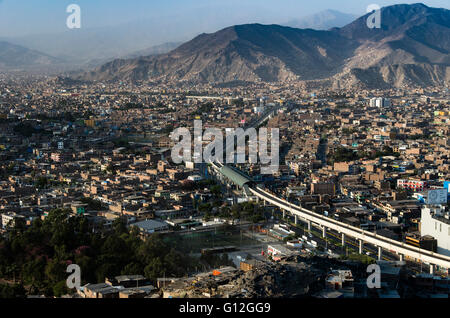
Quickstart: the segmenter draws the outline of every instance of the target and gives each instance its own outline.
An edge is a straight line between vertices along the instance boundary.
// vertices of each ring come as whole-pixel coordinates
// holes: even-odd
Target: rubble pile
[[[289,264],[267,264],[254,270],[245,273],[236,280],[236,286],[244,292],[244,297],[299,297],[308,295],[312,285],[315,285],[322,275],[320,271],[318,271],[303,263],[297,264]]]
[[[207,275],[203,274],[196,277],[179,280],[163,289],[163,297],[189,298],[218,297],[232,298],[237,297],[243,298],[286,297],[304,297],[309,295],[316,290],[322,277],[327,273],[324,271],[315,269],[309,265],[304,263],[287,262],[285,263],[262,263],[256,268],[250,271],[243,271],[232,268],[218,269],[222,272],[218,275],[211,274]]]

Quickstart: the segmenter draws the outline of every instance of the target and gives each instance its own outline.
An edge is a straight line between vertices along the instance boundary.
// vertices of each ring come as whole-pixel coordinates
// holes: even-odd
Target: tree
[[[128,248],[124,240],[120,237],[116,235],[109,235],[103,245],[101,251],[102,254],[107,255],[115,256],[122,255],[127,255],[128,253]]]
[[[241,213],[241,206],[239,205],[233,205],[231,209],[231,214],[234,220],[235,219],[240,219]]]
[[[166,268],[168,273],[175,276],[180,276],[184,274],[188,265],[188,261],[183,255],[172,248],[168,254],[164,256],[164,264],[166,264]]]
[[[144,269],[144,273],[147,278],[151,279],[156,282],[157,278],[161,277],[163,276],[165,272],[165,268],[163,264],[163,263],[159,257],[155,258],[153,258]]]
[[[75,258],[74,263],[80,266],[81,272],[81,276],[83,283],[86,283],[95,281],[96,279],[95,273],[97,268],[95,261],[95,257],[91,257],[86,255],[76,255]]]
[[[127,228],[125,222],[122,218],[116,218],[112,223],[112,227],[115,233],[119,235],[125,233],[127,233]]]
[[[203,213],[210,212],[212,208],[210,203],[202,203],[204,204],[200,204],[198,209],[199,209],[200,212],[205,212]]]
[[[42,287],[40,283],[44,281],[46,278],[45,270],[46,266],[46,262],[43,257],[39,257],[39,258],[32,260],[29,262],[25,263],[22,267],[21,275],[23,280],[25,284],[29,284],[33,286]]]
[[[54,285],[53,288],[53,292],[54,296],[59,297],[60,297],[69,293],[70,292],[68,288],[67,287],[66,282],[67,281],[63,280]]]
[[[106,171],[111,174],[115,174],[115,165],[114,167],[113,163],[109,163],[107,167],[106,166]]]
[[[128,264],[127,264],[121,272],[121,275],[131,275],[142,274],[144,271],[142,264],[137,262],[132,262]]]
[[[57,259],[51,259],[47,264],[45,268],[45,274],[49,280],[55,284],[60,281],[65,279],[66,273],[67,264],[64,262]]]
[[[220,197],[222,192],[221,190],[221,186],[219,185],[215,185],[210,188],[211,193],[216,197]]]
[[[14,221],[14,230],[18,232],[19,233],[23,233],[25,231],[26,227],[26,223],[25,218],[15,218]]]
[[[65,289],[66,270],[68,264],[75,263],[81,267],[83,283],[103,282],[106,277],[112,277],[122,274],[144,274],[154,280],[164,274],[168,276],[180,276],[186,274],[196,261],[189,256],[182,254],[179,249],[183,246],[178,242],[167,244],[159,234],[153,234],[145,241],[141,240],[137,229],[133,228],[129,231],[123,221],[118,219],[114,222],[113,231],[106,233],[92,233],[87,225],[87,220],[81,216],[71,216],[68,210],[58,209],[49,212],[48,216],[42,221],[38,219],[33,222],[31,226],[23,228],[22,232],[17,230],[9,231],[7,239],[0,237],[0,277],[22,282],[30,286],[27,293],[40,293],[50,296],[54,295],[59,296],[71,291]],[[20,293],[8,287],[0,292],[10,296]]]
[[[358,155],[352,149],[348,149],[343,147],[339,147],[334,153],[331,157],[331,159],[335,162],[345,162],[352,161],[358,159]]]
[[[36,187],[41,189],[46,187],[49,183],[47,178],[40,176],[42,177],[38,177],[35,183],[35,185]]]
[[[95,272],[96,276],[97,282],[98,283],[104,282],[106,277],[112,277],[116,276],[120,274],[120,271],[117,270],[117,265],[114,264],[113,260],[109,260],[101,257],[100,259],[99,257],[99,264]]]
[[[26,293],[26,292],[22,284],[18,284],[10,285],[6,284],[4,285],[0,285],[0,298],[5,298],[3,299],[12,298],[24,298]]]
[[[102,209],[103,208],[102,204],[99,200],[95,200],[91,198],[85,197],[80,199],[81,202],[88,204],[88,207],[89,209],[97,211]]]

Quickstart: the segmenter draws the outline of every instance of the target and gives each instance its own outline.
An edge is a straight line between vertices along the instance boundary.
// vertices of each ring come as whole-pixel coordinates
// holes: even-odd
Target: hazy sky
[[[230,20],[230,24],[259,22],[264,23],[283,23],[292,19],[315,13],[327,9],[333,9],[348,13],[363,15],[368,5],[374,3],[383,6],[401,3],[414,3],[418,1],[344,0],[200,0],[0,0],[0,36],[10,37],[33,34],[67,31],[66,24],[67,15],[66,8],[71,3],[78,4],[81,8],[82,28],[94,28],[104,26],[119,25],[129,22],[143,20],[152,20],[153,24],[168,19],[175,19],[178,25],[185,23],[185,28],[189,29],[190,21],[200,15],[207,31],[211,28],[215,29],[217,20],[224,21]],[[430,0],[422,2],[428,6],[450,8],[450,0]]]

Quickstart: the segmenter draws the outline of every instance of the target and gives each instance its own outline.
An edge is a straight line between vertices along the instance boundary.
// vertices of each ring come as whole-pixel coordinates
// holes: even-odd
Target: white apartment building
[[[14,227],[15,225],[15,220],[19,218],[24,218],[24,216],[16,214],[15,212],[7,212],[9,213],[1,214],[2,226],[2,228],[5,229],[9,226]]]
[[[429,235],[437,240],[437,252],[445,255],[450,256],[450,211],[445,211],[443,207],[437,207],[423,206],[421,213],[421,236]]]
[[[369,102],[370,107],[380,107],[378,108],[385,107],[390,107],[391,105],[391,104],[390,100],[386,98],[379,97],[377,98],[371,98]]]

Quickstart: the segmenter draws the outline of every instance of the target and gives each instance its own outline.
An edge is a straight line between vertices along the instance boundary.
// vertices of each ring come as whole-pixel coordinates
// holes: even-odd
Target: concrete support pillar
[[[311,221],[308,220],[307,222],[308,226],[308,231],[311,231]]]
[[[435,266],[432,264],[430,264],[430,274],[433,275],[434,275],[434,271],[435,267],[434,269]]]
[[[297,226],[298,223],[298,215],[295,214],[294,217],[294,221]]]
[[[363,252],[363,241],[361,240],[359,240],[359,254],[362,254]]]
[[[286,216],[286,212],[283,208],[283,220]]]
[[[340,234],[342,235],[342,241],[341,242],[343,247],[345,247],[346,244],[345,239],[345,234],[344,233]]]
[[[378,260],[382,260],[382,248],[380,247],[378,247]]]
[[[399,254],[399,259],[401,262],[404,261],[404,255],[403,254]]]
[[[324,227],[326,226],[322,227],[322,234],[323,238],[326,238],[326,234],[327,236],[326,231],[326,227]]]

